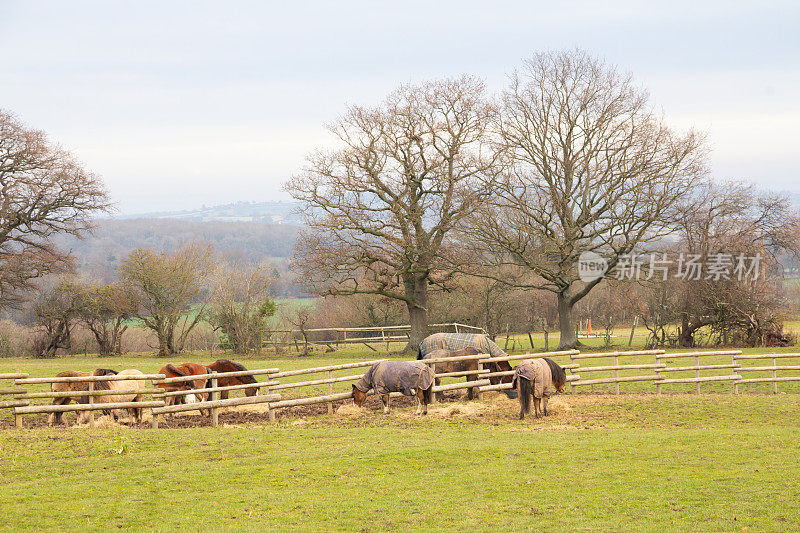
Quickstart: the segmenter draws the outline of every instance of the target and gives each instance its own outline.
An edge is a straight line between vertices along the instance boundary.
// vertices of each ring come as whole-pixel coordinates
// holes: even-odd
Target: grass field
[[[553,400],[554,414],[544,420],[516,420],[516,403],[493,393],[480,402],[435,406],[428,417],[413,417],[411,408],[396,409],[388,417],[377,411],[357,411],[233,427],[176,429],[82,428],[0,430],[0,529],[17,530],[365,530],[644,530],[797,530],[800,525],[800,467],[800,421],[796,388],[781,384],[782,394],[643,394],[631,383],[631,394],[567,394]],[[147,357],[112,358],[72,357],[52,360],[0,359],[0,372],[22,369],[38,377],[65,369],[87,369],[103,366],[156,371],[166,360]],[[286,357],[247,361],[247,367],[298,368],[384,356],[355,350],[310,358]],[[179,360],[212,360],[209,354],[183,355]]]

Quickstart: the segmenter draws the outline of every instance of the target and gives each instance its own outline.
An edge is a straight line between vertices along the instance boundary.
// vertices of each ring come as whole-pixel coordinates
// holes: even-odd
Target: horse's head
[[[253,377],[249,375],[244,375],[246,376],[241,376],[237,378],[241,384],[250,384],[259,382]],[[246,388],[245,391],[246,396],[250,397],[254,396],[258,396],[260,390],[259,387],[253,387],[251,388]]]
[[[553,385],[559,393],[564,393],[567,380],[565,370],[559,365],[550,359],[545,357],[545,360],[548,364],[550,366],[552,378],[552,383]]]
[[[355,386],[357,385],[352,385],[353,397],[354,401],[354,405],[360,407],[363,403],[367,396],[367,393],[360,390]]]
[[[508,361],[500,361],[496,362],[491,362],[484,365],[492,372],[508,372],[513,370]],[[513,375],[506,375],[502,376],[489,376],[490,383],[494,385],[505,383],[511,384],[513,380]],[[506,389],[502,391],[509,399],[516,399],[518,396],[517,391],[513,389]]]

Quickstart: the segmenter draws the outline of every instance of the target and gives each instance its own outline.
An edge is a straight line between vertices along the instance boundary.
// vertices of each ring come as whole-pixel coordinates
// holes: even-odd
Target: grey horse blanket
[[[415,361],[405,362],[380,361],[372,366],[355,385],[360,391],[365,393],[374,388],[377,395],[383,395],[392,392],[400,392],[407,396],[413,396],[416,391],[429,389],[434,381],[434,372],[429,365]]]
[[[488,353],[492,357],[498,357],[507,355],[504,351],[485,334],[438,333],[436,333],[425,338],[420,345],[417,359],[422,359],[426,354],[439,349],[454,351],[470,347],[477,349],[481,353]]]
[[[553,392],[551,368],[543,358],[532,359],[524,360],[517,365],[512,383],[515,388],[518,377],[522,377],[531,381],[532,385],[533,396],[537,398],[550,397]]]

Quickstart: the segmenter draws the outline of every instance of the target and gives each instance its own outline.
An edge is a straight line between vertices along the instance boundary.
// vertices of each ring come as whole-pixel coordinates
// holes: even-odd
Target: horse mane
[[[559,365],[549,358],[544,358],[545,361],[550,367],[553,379],[557,384],[559,386],[563,386],[566,382],[566,373],[564,369]]]
[[[242,364],[226,359],[220,359],[216,361],[212,365],[220,364],[222,366],[228,365],[232,367],[238,371],[248,371]]]

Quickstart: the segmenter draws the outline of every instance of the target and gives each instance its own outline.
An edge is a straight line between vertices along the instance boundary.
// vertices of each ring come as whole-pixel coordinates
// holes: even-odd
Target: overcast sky
[[[777,2],[605,2],[401,1],[395,2],[180,2],[0,1],[0,107],[13,112],[28,125],[42,129],[104,178],[121,213],[182,209],[229,202],[287,199],[280,185],[301,166],[305,155],[328,139],[323,125],[337,117],[348,103],[374,104],[399,83],[469,72],[484,77],[493,92],[501,89],[509,72],[534,51],[581,47],[633,73],[674,127],[706,130],[713,150],[712,167],[714,177],[749,179],[766,187],[800,192],[797,169],[800,159],[800,2]]]

